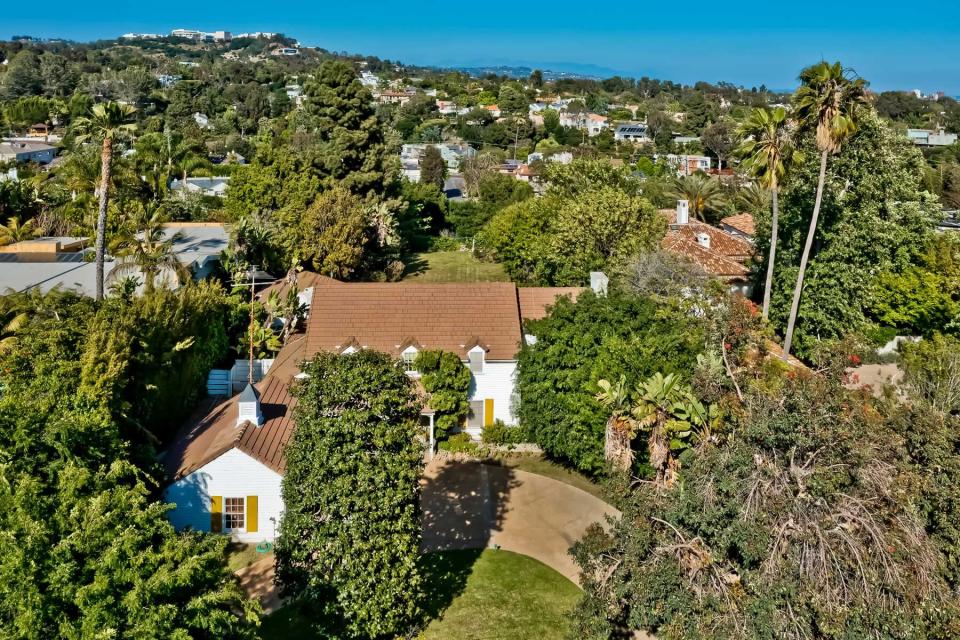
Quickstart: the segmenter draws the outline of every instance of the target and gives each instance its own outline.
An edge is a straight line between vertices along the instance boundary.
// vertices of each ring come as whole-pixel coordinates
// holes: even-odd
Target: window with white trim
[[[414,364],[418,355],[418,350],[412,346],[404,350],[401,355],[405,371],[408,374],[416,374],[417,372]]]
[[[245,529],[245,497],[226,497],[224,500],[224,531],[236,531]]]

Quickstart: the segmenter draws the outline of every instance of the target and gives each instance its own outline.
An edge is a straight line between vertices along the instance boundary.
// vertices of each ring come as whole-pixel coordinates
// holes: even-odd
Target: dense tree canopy
[[[836,338],[866,326],[865,311],[870,304],[875,274],[881,272],[902,273],[914,263],[925,246],[940,215],[939,202],[920,187],[922,158],[912,145],[875,116],[866,114],[856,133],[829,164],[822,211],[804,287],[797,324],[797,353],[808,354],[818,339]],[[780,229],[771,313],[775,325],[784,326],[815,193],[819,163],[811,133],[801,144],[807,160],[798,166],[783,188],[781,198]],[[758,248],[764,256],[768,242],[767,219],[759,219],[757,232]]]
[[[417,441],[419,408],[411,382],[399,364],[382,353],[366,350],[348,355],[320,353],[302,369],[309,376],[297,387],[296,430],[286,450],[287,466],[283,481],[284,514],[277,546],[277,575],[284,592],[318,609],[343,630],[327,629],[337,637],[376,638],[405,632],[421,613],[422,584],[417,562],[420,551],[421,523],[418,486],[423,463],[422,450]]]
[[[598,473],[604,469],[604,427],[608,412],[596,398],[596,380],[617,380],[622,374],[631,386],[656,372],[675,373],[683,379],[689,379],[698,354],[704,350],[704,335],[697,319],[666,303],[658,303],[650,299],[612,291],[607,298],[584,292],[575,304],[564,298],[559,299],[548,317],[529,324],[527,331],[537,337],[536,345],[525,347],[520,353],[517,386],[521,401],[519,413],[521,421],[547,453],[589,473]]]

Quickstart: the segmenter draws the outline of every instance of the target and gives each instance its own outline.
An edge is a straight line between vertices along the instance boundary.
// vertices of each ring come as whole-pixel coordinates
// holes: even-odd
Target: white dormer
[[[263,417],[260,408],[260,403],[259,394],[252,385],[248,384],[238,397],[238,411],[237,426],[241,425],[246,422],[250,422],[258,426],[263,425]]]
[[[709,234],[704,232],[699,232],[696,237],[697,242],[702,248],[710,249],[711,245],[711,238]]]
[[[341,351],[341,355],[347,355],[355,353],[359,350],[358,349],[357,347],[351,345]]]
[[[485,358],[485,349],[480,345],[476,345],[468,351],[469,370],[475,375],[483,373]]]
[[[401,356],[403,363],[405,372],[409,375],[415,375],[418,373],[414,365],[419,352],[415,346],[411,345],[401,352]]]

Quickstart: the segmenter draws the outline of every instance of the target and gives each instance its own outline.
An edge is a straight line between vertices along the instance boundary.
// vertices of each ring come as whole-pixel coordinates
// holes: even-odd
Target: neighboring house
[[[162,88],[168,88],[173,86],[182,80],[182,76],[178,75],[162,74],[156,75],[156,77]]]
[[[0,247],[0,292],[20,292],[35,289],[45,293],[55,288],[74,291],[82,295],[93,296],[96,290],[96,269],[89,243],[84,238],[62,237],[45,237]],[[196,280],[210,275],[222,252],[229,245],[229,236],[225,226],[217,223],[171,223],[164,226],[168,237],[180,233],[181,237],[174,243],[174,250],[181,263],[190,270]],[[108,254],[105,264],[106,279],[108,284],[117,265],[116,259]]]
[[[376,88],[379,84],[380,80],[378,76],[368,71],[363,71],[360,76],[360,83],[369,88]]]
[[[56,147],[38,141],[16,140],[7,139],[0,142],[0,162],[10,162],[23,163],[34,162],[40,164],[48,164],[53,161],[56,156]]]
[[[294,336],[278,353],[266,377],[231,399],[211,399],[184,425],[162,458],[171,481],[164,498],[176,505],[169,518],[175,526],[230,534],[233,539],[250,542],[274,539],[283,511],[281,484],[286,464],[284,449],[296,427],[293,417],[296,400],[290,389],[300,374],[301,363],[322,351],[347,355],[364,348],[384,351],[404,363],[411,378],[419,377],[411,366],[420,350],[443,350],[456,353],[472,374],[469,394],[470,412],[463,430],[475,437],[497,420],[515,425],[515,380],[518,352],[522,343],[535,344],[535,337],[524,333],[523,321],[542,318],[561,295],[575,298],[583,288],[517,288],[513,283],[446,284],[345,283],[315,275],[303,282],[311,284],[313,301],[305,333]],[[593,274],[598,291],[605,287],[603,274]],[[432,425],[433,412],[426,406],[421,417]]]
[[[282,48],[274,49],[271,53],[271,55],[276,56],[296,56],[300,55],[300,50],[296,48],[284,47],[280,47]]]
[[[498,105],[495,104],[491,105],[486,105],[481,108],[486,109],[494,119],[499,118],[502,114],[501,110]]]
[[[588,136],[592,137],[597,135],[609,126],[605,116],[592,113],[574,112],[562,111],[559,116],[559,125],[566,127],[586,131]]]
[[[943,213],[944,217],[938,225],[938,231],[943,232],[951,231],[954,232],[960,232],[960,211],[955,209],[953,210],[944,210]]]
[[[384,91],[376,94],[376,99],[381,104],[390,104],[405,105],[416,94],[404,91]]]
[[[636,143],[645,143],[651,141],[646,123],[624,123],[619,125],[614,132],[614,139],[618,141],[626,141]]]
[[[208,129],[213,127],[210,125],[208,115],[201,113],[197,112],[192,115],[194,120],[199,127],[203,129]]]
[[[402,145],[400,154],[401,164],[405,175],[413,181],[419,181],[419,174],[420,162],[427,148],[434,145],[439,151],[448,169],[453,172],[458,171],[463,160],[471,158],[477,155],[477,151],[467,144],[443,143],[441,144],[406,144]],[[416,175],[416,180],[411,176]]]
[[[210,196],[223,197],[229,184],[230,176],[221,176],[219,177],[188,177],[185,181],[180,179],[173,180],[170,187],[172,191],[180,193],[198,193],[204,196]]]
[[[655,161],[662,159],[668,163],[676,169],[678,177],[688,176],[700,171],[708,171],[712,165],[712,160],[709,156],[668,154],[664,155],[656,154],[653,157]]]
[[[755,229],[753,216],[748,213],[742,213],[736,215],[723,218],[720,222],[720,228],[734,236],[739,237],[752,243],[755,233]]]
[[[750,271],[745,263],[755,255],[753,245],[745,239],[708,224],[690,219],[688,201],[680,200],[675,210],[667,209],[660,211],[668,220],[669,228],[661,243],[661,249],[686,258],[700,266],[706,274],[729,284],[731,290],[749,295],[751,289],[749,277]]]
[[[915,144],[921,146],[949,146],[953,145],[957,142],[958,138],[957,134],[948,133],[941,127],[935,131],[922,129],[907,129],[907,137]]]
[[[436,100],[436,105],[440,114],[447,115],[454,115],[458,113],[459,108],[454,102],[450,101],[440,100]]]

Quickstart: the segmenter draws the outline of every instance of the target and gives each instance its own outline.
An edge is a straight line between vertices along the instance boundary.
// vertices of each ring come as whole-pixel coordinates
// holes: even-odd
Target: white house
[[[177,179],[171,182],[171,190],[180,193],[198,193],[205,196],[212,196],[223,197],[229,185],[230,176],[218,176],[216,177],[188,177],[184,180]]]
[[[907,129],[907,137],[915,144],[921,146],[950,146],[956,143],[958,139],[957,134],[947,133],[943,127],[936,130],[912,129]]]
[[[616,129],[614,133],[614,139],[618,141],[627,141],[637,143],[643,143],[651,141],[648,128],[645,123],[621,123]]]
[[[412,379],[418,376],[412,365],[421,350],[441,350],[456,353],[471,373],[469,395],[470,411],[462,430],[478,438],[483,428],[497,421],[515,425],[517,355],[523,343],[534,344],[535,338],[523,332],[523,321],[541,318],[560,296],[577,297],[582,288],[517,288],[513,283],[446,284],[343,283],[314,274],[310,281],[313,299],[305,333],[295,336],[281,349],[265,378],[234,398],[213,400],[182,427],[163,459],[171,481],[165,498],[177,505],[170,517],[175,526],[227,533],[241,541],[273,540],[283,509],[280,485],[285,469],[284,449],[295,426],[292,416],[296,400],[289,391],[300,373],[301,363],[321,351],[346,354],[370,348],[387,353],[403,363]],[[432,434],[433,411],[428,406],[422,411],[428,433]]]

